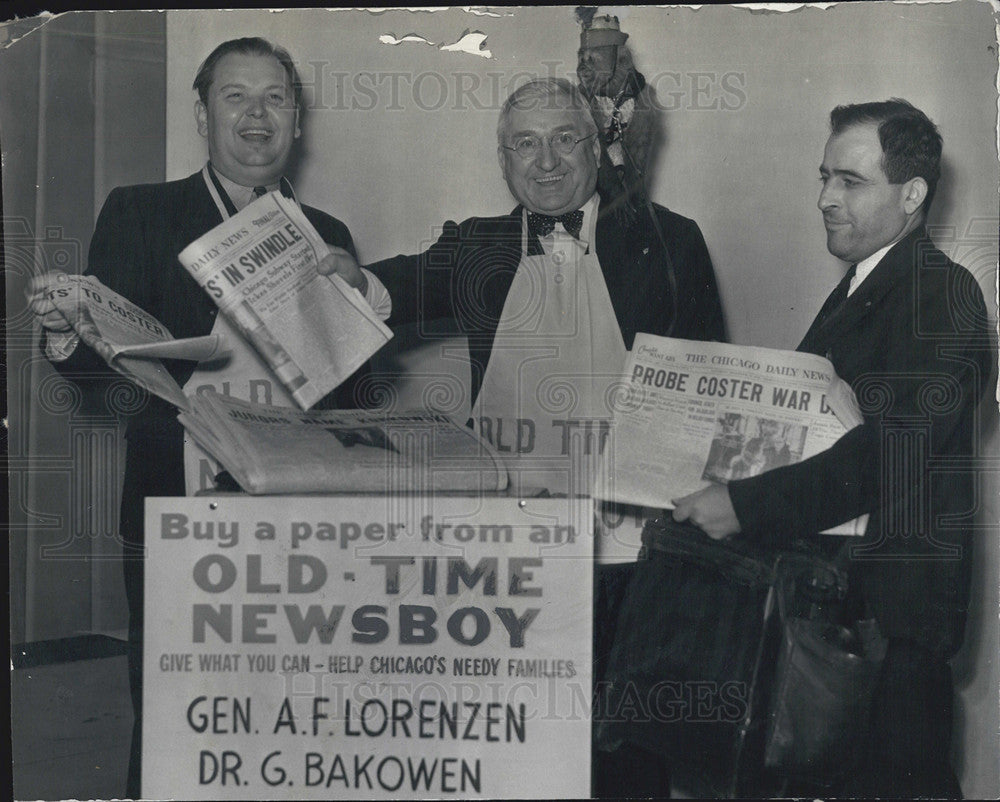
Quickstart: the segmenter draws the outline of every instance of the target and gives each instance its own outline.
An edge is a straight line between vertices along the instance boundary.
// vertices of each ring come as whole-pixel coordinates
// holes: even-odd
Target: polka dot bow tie
[[[557,217],[533,212],[528,212],[528,227],[531,234],[538,237],[544,237],[553,231],[556,222],[560,222],[565,230],[575,238],[579,238],[582,226],[584,214],[582,210],[576,210]]]

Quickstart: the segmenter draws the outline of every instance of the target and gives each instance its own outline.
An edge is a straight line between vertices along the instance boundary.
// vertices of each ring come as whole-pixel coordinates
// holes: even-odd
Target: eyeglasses
[[[567,156],[573,152],[577,144],[581,142],[596,136],[597,132],[578,139],[573,131],[563,131],[548,138],[550,148],[561,156]],[[542,150],[542,138],[532,135],[526,135],[517,138],[512,146],[502,145],[504,149],[514,151],[521,159],[530,160],[536,158]]]

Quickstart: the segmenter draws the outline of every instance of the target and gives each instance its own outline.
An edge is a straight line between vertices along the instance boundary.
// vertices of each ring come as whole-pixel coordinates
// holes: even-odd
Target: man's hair
[[[918,176],[927,182],[928,191],[922,207],[925,214],[929,210],[940,174],[940,162],[942,150],[942,138],[935,124],[921,111],[904,99],[892,98],[885,101],[838,106],[830,114],[831,131],[835,136],[853,125],[876,124],[883,153],[881,166],[890,183],[901,184]]]
[[[244,55],[274,57],[283,67],[287,75],[293,91],[295,107],[301,111],[302,84],[291,57],[287,50],[260,37],[245,37],[224,42],[216,47],[203,62],[196,73],[192,88],[196,90],[202,103],[208,103],[208,92],[214,78],[214,71],[219,61],[227,55],[234,53]]]
[[[507,132],[510,114],[513,109],[525,110],[529,109],[558,110],[568,109],[577,112],[588,134],[597,133],[597,127],[594,121],[587,101],[577,87],[566,79],[550,77],[529,82],[521,86],[512,93],[504,103],[501,110],[497,128],[498,143],[503,145]]]

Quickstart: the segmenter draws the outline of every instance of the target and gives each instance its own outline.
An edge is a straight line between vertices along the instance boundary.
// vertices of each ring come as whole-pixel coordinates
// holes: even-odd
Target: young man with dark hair
[[[904,100],[893,100],[835,108],[820,173],[822,184],[819,200],[830,252],[852,266],[821,309],[798,349],[830,358],[838,375],[852,385],[865,420],[827,450],[806,460],[721,486],[713,486],[676,501],[674,519],[694,522],[713,538],[744,537],[781,546],[868,513],[865,536],[842,543],[848,567],[848,602],[859,616],[873,617],[888,642],[865,733],[838,795],[868,797],[960,797],[961,791],[949,761],[953,690],[948,660],[961,645],[969,597],[972,520],[977,500],[974,478],[976,409],[991,374],[991,347],[984,298],[974,276],[935,247],[924,225],[940,172],[941,138],[931,120]]]

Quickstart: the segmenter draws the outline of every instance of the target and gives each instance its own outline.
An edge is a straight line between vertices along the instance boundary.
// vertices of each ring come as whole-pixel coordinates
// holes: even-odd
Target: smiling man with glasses
[[[655,205],[628,225],[614,219],[596,189],[601,142],[586,100],[568,80],[551,78],[521,85],[502,105],[497,131],[499,163],[508,187],[520,204],[505,216],[445,222],[440,238],[422,254],[396,257],[368,266],[387,288],[393,304],[389,325],[451,317],[467,337],[471,363],[472,424],[511,460],[511,480],[518,488],[546,488],[553,492],[587,492],[588,468],[567,465],[577,439],[590,457],[597,454],[610,417],[609,389],[618,379],[637,331],[697,340],[723,340],[724,325],[713,267],[701,232],[694,222]],[[322,272],[339,272],[350,284],[364,290],[366,282],[353,259],[339,251],[321,266]],[[433,338],[423,327],[419,336]]]
[[[712,263],[697,223],[651,203],[631,220],[609,211],[613,198],[603,198],[596,188],[601,147],[587,99],[567,80],[551,78],[521,85],[503,104],[497,129],[499,165],[517,205],[508,215],[446,223],[438,240],[422,254],[395,257],[368,267],[388,289],[393,305],[388,325],[452,317],[468,340],[471,369],[472,426],[488,438],[506,459],[514,491],[525,495],[543,488],[552,493],[587,494],[594,467],[610,425],[612,397],[637,331],[694,340],[723,340],[726,332]],[[599,683],[614,636],[614,623],[633,563],[598,566],[594,606],[594,680]],[[636,780],[662,761],[646,761],[640,750],[623,749],[615,753],[595,753],[596,793],[618,795],[622,789],[659,792],[667,787],[660,773]],[[353,259],[339,251],[320,264],[321,272],[336,272],[364,292],[366,282]],[[421,326],[421,338],[439,336]]]

